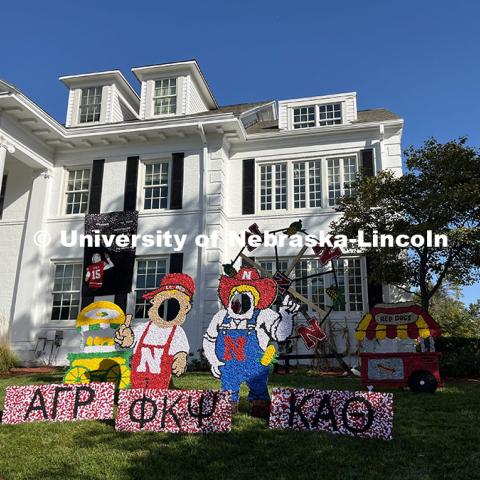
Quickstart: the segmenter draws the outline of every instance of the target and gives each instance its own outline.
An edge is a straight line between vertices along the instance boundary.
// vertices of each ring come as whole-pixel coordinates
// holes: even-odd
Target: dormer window
[[[80,105],[79,112],[79,123],[83,123],[96,122],[100,121],[100,117],[102,97],[102,86],[98,87],[93,87],[82,89]]]
[[[293,108],[293,120],[292,124],[294,129],[307,128],[319,126],[324,126],[340,124],[342,123],[342,107],[341,103],[333,103],[331,104],[310,105]]]
[[[340,124],[342,123],[342,118],[341,103],[335,103],[333,104],[319,105],[319,125],[322,126]]]
[[[176,113],[177,97],[177,78],[167,78],[155,81],[154,96],[153,95],[154,109],[154,115],[167,115]]]
[[[294,108],[293,113],[293,125],[295,129],[300,128],[307,128],[315,126],[315,106],[306,106],[304,107]]]

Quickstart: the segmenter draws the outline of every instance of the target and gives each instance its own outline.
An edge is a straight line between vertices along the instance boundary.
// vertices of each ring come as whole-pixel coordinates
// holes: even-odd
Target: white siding
[[[188,103],[186,111],[189,114],[197,113],[207,111],[208,108],[204,100],[198,90],[196,85],[191,76],[188,76]]]

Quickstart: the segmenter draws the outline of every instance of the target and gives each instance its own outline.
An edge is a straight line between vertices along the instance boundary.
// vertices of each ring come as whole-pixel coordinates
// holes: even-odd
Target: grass
[[[242,400],[239,413],[234,416],[232,433],[227,434],[196,435],[151,433],[115,433],[112,421],[103,422],[37,423],[12,426],[0,424],[0,476],[6,480],[23,479],[169,479],[297,479],[317,478],[328,479],[461,479],[480,479],[480,382],[474,383],[447,383],[445,388],[433,395],[414,395],[407,391],[394,391],[394,440],[389,442],[310,432],[269,431],[264,421],[251,418],[246,414],[247,404]],[[327,378],[302,374],[272,376],[271,386],[311,387],[355,390],[361,388],[358,380],[342,378]],[[53,375],[0,378],[0,406],[3,402],[4,389],[7,385],[60,382],[61,373]],[[174,383],[181,388],[219,388],[218,382],[205,373],[190,373]]]

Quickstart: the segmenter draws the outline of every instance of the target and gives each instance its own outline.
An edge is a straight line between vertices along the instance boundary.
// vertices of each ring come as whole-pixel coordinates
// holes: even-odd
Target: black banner
[[[135,248],[132,248],[132,236],[137,233],[138,211],[125,211],[100,214],[87,214],[85,220],[86,245],[84,251],[84,264],[82,296],[87,297],[118,294],[131,292],[135,257]]]

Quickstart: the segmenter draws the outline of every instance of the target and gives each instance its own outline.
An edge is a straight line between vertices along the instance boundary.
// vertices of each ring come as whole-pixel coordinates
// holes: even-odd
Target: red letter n
[[[240,337],[235,341],[231,336],[225,336],[224,341],[225,341],[224,360],[232,360],[232,351],[234,356],[237,361],[245,361],[245,351],[246,337]]]

